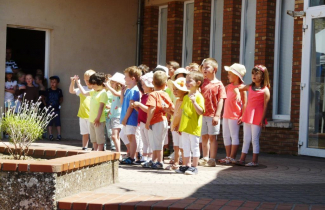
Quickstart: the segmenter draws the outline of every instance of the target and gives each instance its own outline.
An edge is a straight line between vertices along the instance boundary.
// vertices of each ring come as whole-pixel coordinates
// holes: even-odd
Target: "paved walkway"
[[[93,192],[98,193],[107,193],[121,195],[155,196],[185,198],[188,197],[231,200],[235,200],[297,204],[320,204],[325,205],[325,159],[311,157],[278,155],[260,154],[260,166],[256,168],[250,168],[238,166],[231,166],[219,165],[213,168],[199,167],[199,175],[191,176],[181,174],[177,174],[171,171],[145,169],[139,166],[130,166],[120,165],[119,174],[119,183],[98,189]],[[43,141],[36,143],[32,146],[58,148],[59,149],[67,148],[80,149],[80,147],[70,146],[66,146],[62,144],[78,145],[81,141],[54,142]],[[219,153],[217,158],[221,158],[225,155]],[[248,155],[247,160],[252,158]]]

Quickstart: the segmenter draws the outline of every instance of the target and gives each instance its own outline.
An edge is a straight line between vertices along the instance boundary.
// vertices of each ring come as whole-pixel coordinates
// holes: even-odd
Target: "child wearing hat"
[[[120,146],[120,132],[122,128],[122,123],[121,125],[120,120],[121,110],[122,104],[120,100],[122,87],[125,86],[125,79],[124,81],[125,76],[122,74],[117,72],[110,78],[108,82],[104,84],[113,95],[112,100],[111,106],[110,110],[106,119],[106,125],[107,133],[111,135],[110,139],[112,139],[116,148],[116,151],[119,152],[121,151]]]
[[[9,107],[13,107],[15,104],[14,99],[14,95],[16,90],[17,82],[16,80],[13,80],[13,72],[11,67],[9,66],[7,66],[5,72],[5,107],[6,111]]]
[[[223,138],[226,151],[226,158],[219,160],[220,163],[227,164],[237,161],[235,160],[239,144],[239,132],[242,116],[246,107],[247,96],[245,91],[240,92],[242,98],[237,99],[234,89],[240,87],[245,87],[243,78],[246,72],[245,66],[236,63],[230,66],[225,66],[224,68],[228,73],[228,79],[230,83],[226,87],[227,98],[225,101],[224,111],[223,118]]]

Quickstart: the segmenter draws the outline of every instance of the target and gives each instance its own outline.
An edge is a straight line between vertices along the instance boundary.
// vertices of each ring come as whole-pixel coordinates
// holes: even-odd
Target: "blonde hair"
[[[96,73],[94,70],[90,69],[88,70],[84,73],[84,76],[90,77],[92,75]]]
[[[212,58],[207,58],[203,60],[200,66],[200,71],[204,63],[209,63],[210,65],[218,70],[218,61],[217,63],[216,59]]]
[[[166,63],[168,64],[166,65],[171,66],[174,70],[178,70],[176,69],[180,68],[180,66],[178,62],[174,61],[170,61]]]
[[[168,77],[166,73],[162,71],[156,71],[153,75],[153,85],[157,87],[158,88],[162,88],[166,85]]]
[[[20,71],[18,71],[17,76],[19,78],[26,75],[24,72]]]
[[[257,65],[252,69],[252,73],[260,71],[262,73],[262,77],[263,79],[261,83],[262,87],[265,88],[263,87],[268,87],[270,89],[271,86],[270,85],[269,75],[268,71],[266,67],[262,65]],[[252,81],[251,86],[255,86],[255,83],[253,82]]]
[[[190,63],[189,66],[189,70],[192,71],[200,71],[199,64],[195,63]]]
[[[132,66],[127,68],[124,70],[124,73],[128,73],[129,77],[134,77],[137,82],[139,81],[141,76],[142,76],[142,71],[136,66]]]
[[[194,82],[200,82],[199,88],[200,87],[201,87],[204,81],[204,78],[202,73],[201,72],[193,71],[191,72],[187,75],[196,81]]]

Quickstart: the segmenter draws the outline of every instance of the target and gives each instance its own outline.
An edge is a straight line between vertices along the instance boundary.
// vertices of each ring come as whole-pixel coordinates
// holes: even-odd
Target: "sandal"
[[[219,159],[218,162],[221,163],[226,163],[229,158],[230,157],[227,157],[223,159]]]
[[[134,164],[134,162],[135,160],[129,157],[128,158],[123,160],[121,163],[122,164],[126,164],[131,165],[129,164]]]
[[[245,166],[245,161],[237,160],[235,163],[236,165]]]
[[[179,165],[175,164],[172,164],[168,166],[167,165],[166,170],[175,170],[179,168]]]
[[[175,160],[171,159],[169,162],[169,164],[175,164]]]
[[[257,163],[251,162],[244,165],[247,167],[256,167],[260,164]]]

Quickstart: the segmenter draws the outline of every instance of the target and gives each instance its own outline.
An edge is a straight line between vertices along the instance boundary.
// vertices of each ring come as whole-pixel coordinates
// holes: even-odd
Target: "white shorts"
[[[123,126],[120,133],[120,137],[124,143],[126,145],[130,143],[127,137],[127,135],[133,135],[131,134],[135,135],[136,134],[137,126],[125,125],[127,126]]]
[[[143,148],[143,142],[141,137],[140,126],[140,125],[136,127],[136,131],[135,136],[136,140],[137,148],[136,152],[141,152],[142,154]]]
[[[164,143],[168,130],[168,124],[167,120],[165,120],[151,125],[149,130],[148,131],[149,141],[150,147],[151,145],[153,151],[159,150],[163,150],[163,147]]]
[[[81,135],[85,135],[90,133],[89,125],[89,121],[88,119],[80,118],[79,119],[80,133]]]
[[[192,151],[193,157],[200,157],[199,141],[199,137],[194,135],[189,134],[184,132],[182,132],[182,144],[184,157],[191,157],[191,153]]]
[[[213,117],[211,117],[203,116],[202,125],[201,135],[218,135],[220,132],[220,126],[221,122],[220,119],[218,125],[214,126],[212,126],[212,121]]]
[[[173,143],[174,146],[179,146],[177,147],[182,148],[182,135],[181,135],[177,132],[176,131],[172,131]]]

